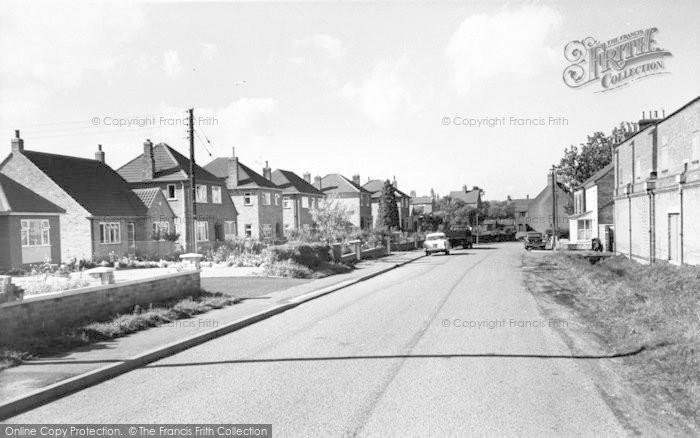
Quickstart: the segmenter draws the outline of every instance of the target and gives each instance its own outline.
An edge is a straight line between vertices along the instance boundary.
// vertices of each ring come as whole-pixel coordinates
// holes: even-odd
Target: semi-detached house
[[[288,170],[277,169],[271,174],[272,182],[282,189],[283,222],[285,230],[289,229],[296,230],[310,230],[314,223],[312,217],[311,211],[314,207],[318,207],[318,201],[326,196],[311,184],[311,174],[305,173],[303,179],[293,172]]]

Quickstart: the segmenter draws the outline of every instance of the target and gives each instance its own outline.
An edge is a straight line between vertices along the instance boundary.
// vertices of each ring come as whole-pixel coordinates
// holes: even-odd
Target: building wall
[[[309,227],[313,227],[313,219],[311,213],[312,207],[318,202],[320,202],[321,196],[304,194],[288,194],[283,196],[289,198],[289,208],[283,208],[283,223],[285,229],[289,229]],[[307,198],[307,207],[303,207],[302,198],[303,197]]]
[[[30,160],[20,153],[12,153],[1,167],[0,171],[26,187],[57,205],[67,212],[60,217],[60,229],[61,249],[60,258],[55,262],[67,261],[72,258],[81,259],[92,259],[92,244],[91,225],[89,219],[90,213],[73,199],[60,187],[33,164]]]
[[[683,195],[683,262],[689,264],[700,265],[700,184],[695,184],[683,189]]]
[[[654,169],[654,165],[655,155],[653,147],[656,135],[656,131],[654,127],[649,127],[632,138],[618,146],[615,153],[617,157],[615,168],[615,185],[617,189],[616,195],[623,195],[625,186],[631,183],[634,194],[643,191],[643,184],[648,178],[650,174]]]
[[[598,220],[598,224],[613,224],[614,218],[614,204],[613,200],[615,180],[614,179],[614,169],[597,181],[597,198]]]
[[[281,190],[269,189],[251,189],[241,188],[228,191],[238,213],[237,224],[237,228],[238,236],[245,237],[245,224],[251,224],[252,234],[251,238],[256,239],[263,239],[263,225],[270,224],[273,237],[280,237],[284,229],[284,215],[282,205],[282,195]],[[263,205],[263,193],[271,193],[271,206]],[[244,205],[244,193],[252,193],[252,205]],[[276,204],[275,195],[279,195],[279,204]]]
[[[552,191],[551,185],[546,187],[530,202],[526,219],[527,223],[530,227],[538,232],[544,233],[548,229],[552,229],[553,224],[552,211]],[[559,231],[565,233],[569,232],[569,214],[564,207],[571,204],[571,196],[559,186],[557,188],[557,227]]]

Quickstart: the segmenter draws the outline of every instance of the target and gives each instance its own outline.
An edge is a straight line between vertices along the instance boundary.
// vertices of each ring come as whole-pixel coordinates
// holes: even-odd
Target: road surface
[[[623,436],[628,434],[597,390],[593,382],[562,341],[539,310],[532,296],[523,286],[520,265],[522,246],[517,244],[491,244],[487,247],[454,251],[451,256],[434,255],[318,299],[274,317],[13,418],[8,422],[37,423],[272,423],[274,436],[572,436]]]

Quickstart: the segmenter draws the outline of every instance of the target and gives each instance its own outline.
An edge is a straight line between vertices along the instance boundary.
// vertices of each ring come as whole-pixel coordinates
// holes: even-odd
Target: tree
[[[398,207],[396,202],[395,189],[389,180],[386,180],[383,186],[381,196],[379,200],[378,216],[376,222],[376,226],[380,228],[392,229],[399,226],[399,218]]]
[[[337,200],[336,196],[332,195],[320,200],[317,205],[311,209],[311,213],[313,222],[321,240],[331,243],[335,242],[345,237],[352,226],[350,220],[351,212],[348,207]]]

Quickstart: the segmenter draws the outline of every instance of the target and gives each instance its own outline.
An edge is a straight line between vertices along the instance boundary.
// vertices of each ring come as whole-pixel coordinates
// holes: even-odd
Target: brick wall
[[[242,188],[228,191],[238,213],[237,224],[237,229],[239,237],[245,237],[245,225],[250,223],[252,231],[252,238],[257,239],[263,239],[262,227],[265,223],[271,225],[273,238],[278,228],[283,233],[283,212],[281,191],[273,189],[249,189]],[[263,192],[271,193],[271,205],[263,205]],[[244,193],[251,193],[252,205],[244,205]],[[276,205],[275,194],[279,194],[279,205]]]
[[[22,154],[14,152],[3,164],[0,171],[26,187],[42,196],[64,209],[67,213],[60,215],[61,257],[64,262],[72,257],[79,259],[90,259],[92,255],[91,226],[90,222],[87,218],[91,214],[72,198]]]
[[[6,341],[21,334],[25,335],[40,332],[50,332],[84,323],[107,320],[115,314],[131,312],[136,304],[147,308],[149,304],[189,296],[200,288],[200,271],[190,271],[155,277],[150,279],[79,289],[72,291],[55,293],[29,297],[23,300],[0,304],[0,341]]]

